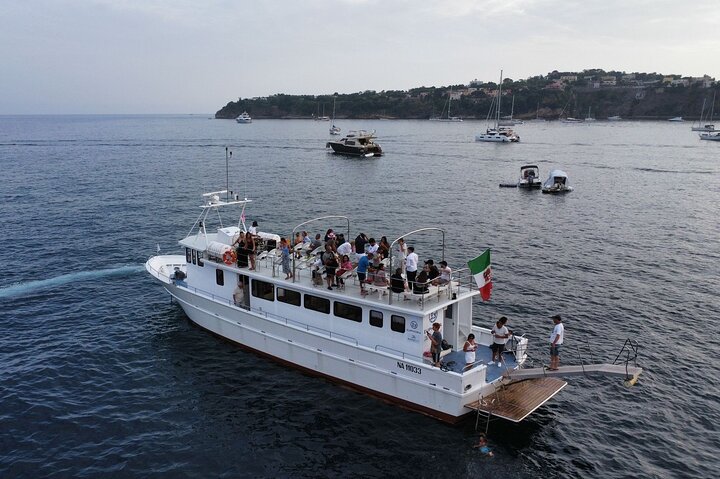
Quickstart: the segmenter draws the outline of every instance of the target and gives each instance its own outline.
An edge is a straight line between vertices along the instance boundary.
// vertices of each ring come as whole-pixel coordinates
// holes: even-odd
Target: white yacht
[[[402,406],[451,423],[484,408],[483,400],[503,383],[503,375],[514,373],[527,359],[528,338],[512,337],[500,363],[488,364],[492,339],[490,330],[473,324],[473,308],[479,294],[478,286],[484,277],[483,298],[487,299],[490,272],[489,251],[469,262],[467,267],[456,265],[450,282],[443,286],[427,285],[420,291],[395,292],[384,286],[366,285],[364,294],[354,273],[346,273],[344,289],[329,289],[313,280],[312,255],[299,247],[290,264],[294,275],[290,280],[279,270],[278,235],[258,231],[259,245],[255,270],[240,267],[232,244],[245,230],[245,210],[252,200],[236,198],[221,200],[228,192],[224,190],[204,194],[200,214],[187,236],[178,242],[184,253],[153,256],[146,262],[146,269],[172,297],[192,321],[200,327],[262,356],[329,379]],[[330,225],[342,224],[346,238],[352,238],[350,220],[343,216],[323,216],[283,230],[291,239],[297,231],[310,229],[322,231]],[[533,406],[513,419],[512,413],[492,413],[519,422],[567,384],[557,379],[541,378],[551,389],[533,390]],[[436,238],[434,250],[440,260],[445,258],[445,232],[438,228],[422,228],[404,234],[395,240],[421,235],[422,239]],[[439,323],[443,337],[451,346],[443,350],[440,367],[435,367],[430,358],[431,341],[426,333]],[[466,365],[462,347],[469,333],[474,334],[479,347],[474,364]],[[240,219],[227,226],[221,221],[233,208]],[[387,271],[395,268],[392,256],[388,260]],[[523,388],[533,388],[533,382],[522,381]],[[477,267],[478,261],[486,256],[486,266]],[[483,323],[491,325],[494,318],[484,318]]]
[[[504,126],[500,126],[500,119],[502,88],[502,71],[501,69],[496,99],[492,102],[488,113],[487,120],[488,124],[485,133],[477,134],[474,141],[485,142],[498,142],[502,143],[519,142],[520,138],[510,127]],[[494,118],[494,125],[491,127],[489,122],[491,118]]]
[[[245,111],[237,117],[236,120],[237,123],[245,124],[252,123],[252,119],[250,115]]]
[[[720,141],[720,131],[714,131],[710,132],[704,132],[699,134],[699,138],[702,140],[716,141]]]
[[[668,120],[668,121],[675,122],[684,122],[684,119],[681,117],[674,117],[669,119]]]

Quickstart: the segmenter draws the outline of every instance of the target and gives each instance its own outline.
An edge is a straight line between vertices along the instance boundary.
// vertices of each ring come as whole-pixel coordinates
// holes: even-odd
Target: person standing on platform
[[[414,251],[414,246],[410,246],[406,249],[408,250],[408,254],[406,258],[406,277],[409,286],[411,290],[413,289],[417,273],[418,261],[419,260],[418,255]]]
[[[505,325],[508,320],[505,316],[502,316],[493,327],[491,331],[493,338],[493,344],[491,345],[492,355],[492,360],[487,364],[493,364],[497,360],[497,366],[502,368],[502,354],[505,348],[505,345],[510,335],[510,331]]]
[[[564,341],[564,326],[560,314],[552,316],[554,327],[549,339],[550,339],[550,366],[547,370],[558,370],[560,359],[559,355],[561,346]]]
[[[441,367],[440,359],[442,348],[442,335],[440,331],[441,324],[436,322],[432,326],[432,330],[426,333],[431,341],[431,350],[433,362],[436,367]]]

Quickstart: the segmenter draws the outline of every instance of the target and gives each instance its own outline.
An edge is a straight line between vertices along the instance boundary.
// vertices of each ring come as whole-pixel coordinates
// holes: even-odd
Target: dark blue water
[[[0,284],[0,477],[188,476],[193,477],[387,476],[462,477],[716,477],[720,439],[718,306],[720,249],[720,145],[699,141],[688,125],[665,123],[528,124],[518,128],[523,141],[515,146],[474,143],[482,123],[443,124],[415,121],[369,121],[340,127],[376,128],[386,157],[360,160],[326,154],[327,124],[308,121],[257,121],[248,126],[199,116],[71,116],[67,117],[0,117],[0,238],[4,266]],[[455,428],[261,359],[195,328],[140,267],[157,247],[172,253],[197,216],[200,193],[225,187],[225,146],[232,147],[231,188],[258,201],[247,212],[264,230],[287,234],[301,221],[334,213],[353,217],[353,229],[391,238],[418,227],[439,226],[448,230],[450,266],[457,268],[488,246],[493,250],[495,286],[491,303],[477,305],[475,322],[488,325],[501,313],[510,317],[510,326],[532,338],[532,355],[547,360],[544,340],[553,327],[547,316],[560,312],[566,320],[565,364],[577,363],[577,349],[587,343],[595,359],[612,361],[627,337],[642,344],[640,363],[646,370],[635,388],[626,389],[618,378],[573,378],[561,393],[522,424],[493,422],[489,435],[495,458],[481,457],[471,446],[477,438],[472,420]],[[513,181],[524,163],[537,163],[545,176],[553,166],[565,169],[577,191],[563,197],[499,188],[498,183]],[[420,257],[439,256],[418,240]]]

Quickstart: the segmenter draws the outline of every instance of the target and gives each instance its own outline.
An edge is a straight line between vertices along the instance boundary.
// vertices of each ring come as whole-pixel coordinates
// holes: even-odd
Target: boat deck
[[[496,362],[489,364],[492,354],[489,346],[479,345],[476,355],[476,361],[474,367],[478,367],[485,364],[487,368],[486,375],[486,382],[491,382],[516,369],[518,364],[513,353],[507,351],[503,353],[503,359],[502,366],[498,366]],[[464,372],[465,362],[464,355],[466,354],[461,350],[454,351],[444,356],[441,361],[448,370],[460,373]]]
[[[240,274],[271,280],[280,286],[286,284],[288,288],[296,288],[305,292],[318,291],[325,297],[352,298],[361,302],[373,304],[388,304],[391,294],[393,307],[412,311],[427,311],[446,306],[453,301],[452,296],[459,298],[478,294],[476,285],[462,280],[453,280],[450,284],[442,286],[428,286],[428,293],[420,295],[409,292],[401,293],[391,293],[389,288],[365,283],[364,288],[367,294],[362,294],[357,276],[354,272],[344,279],[344,287],[335,287],[328,291],[324,273],[322,284],[315,284],[312,279],[312,272],[306,257],[295,259],[295,278],[285,280],[279,258],[268,255],[265,259],[256,259],[256,268],[253,272],[247,267],[217,263],[221,268]]]
[[[489,414],[515,422],[521,421],[550,399],[567,385],[565,381],[555,378],[546,377],[544,378],[529,379],[501,386],[493,393],[465,405],[469,409]]]

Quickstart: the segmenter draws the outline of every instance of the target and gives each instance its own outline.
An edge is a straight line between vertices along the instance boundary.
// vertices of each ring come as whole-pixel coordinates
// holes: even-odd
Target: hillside
[[[675,116],[691,119],[699,117],[704,98],[710,103],[719,86],[711,77],[690,78],[677,75],[613,72],[598,70],[586,70],[579,73],[555,71],[547,75],[516,81],[509,78],[503,81],[502,115],[510,115],[514,97],[514,117],[523,119],[534,118],[556,119],[567,116],[584,118],[590,108],[593,117],[601,119],[616,115],[629,119],[663,119]],[[452,91],[451,114],[467,119],[485,119],[497,90],[497,83],[472,81],[469,85],[454,85],[443,87],[421,87],[405,91],[368,91],[350,94],[310,95],[280,95],[231,101],[216,113],[215,118],[232,119],[247,110],[253,118],[312,118],[323,113],[331,114],[334,97],[336,102],[336,118],[341,119],[369,119],[373,118],[424,119],[446,113],[448,98]]]

